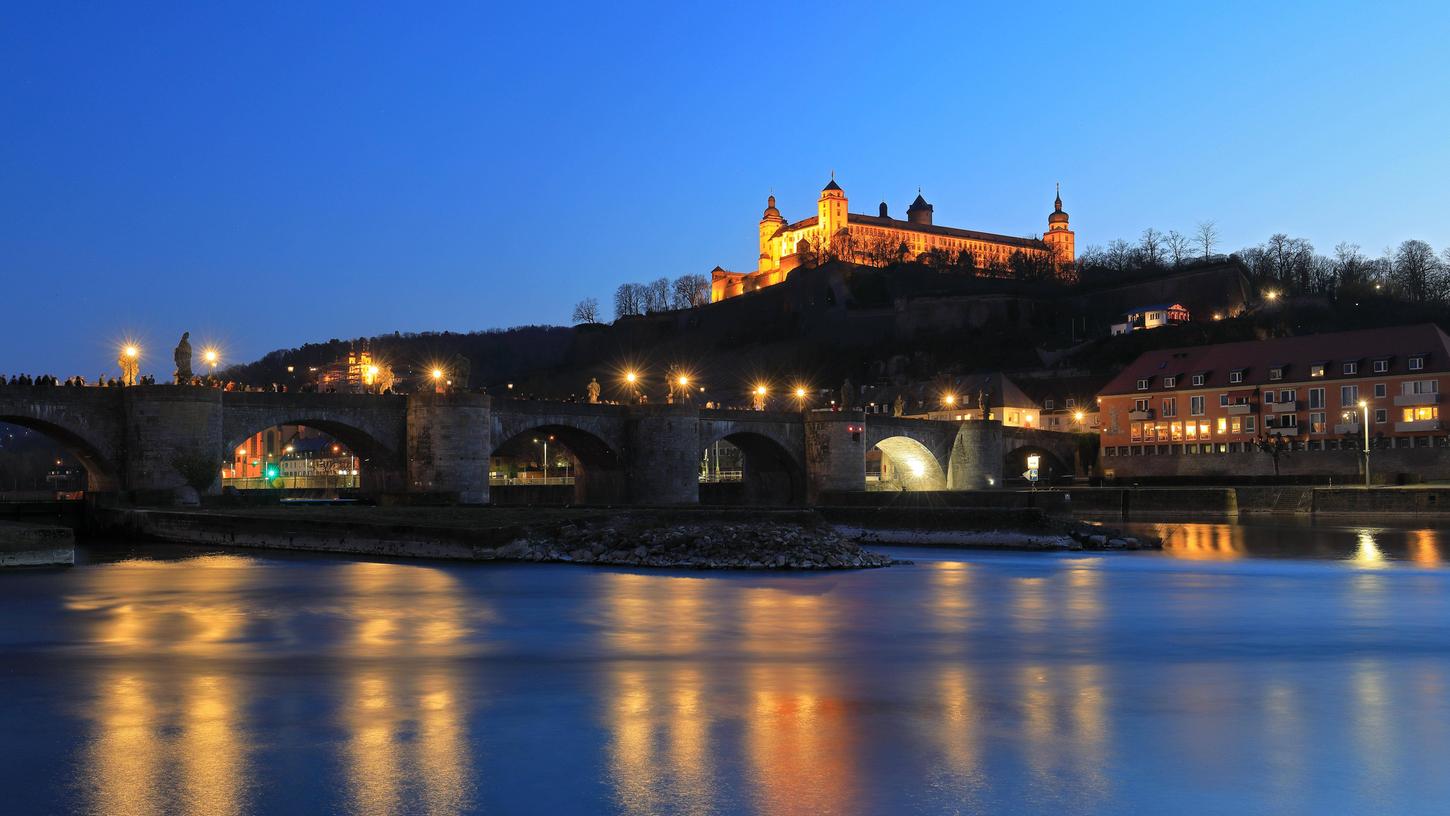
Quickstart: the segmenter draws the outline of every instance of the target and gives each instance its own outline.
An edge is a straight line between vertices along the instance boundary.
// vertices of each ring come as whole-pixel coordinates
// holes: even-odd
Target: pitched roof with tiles
[[[1434,324],[1413,325],[1150,351],[1139,356],[1104,387],[1101,395],[1121,395],[1139,393],[1138,380],[1149,379],[1149,390],[1161,390],[1163,377],[1178,376],[1177,387],[1242,387],[1275,383],[1309,381],[1311,365],[1326,365],[1325,380],[1450,372],[1450,338]],[[1388,360],[1387,372],[1374,373],[1372,365],[1362,364],[1355,375],[1342,375],[1342,363]],[[1423,356],[1423,368],[1412,371],[1408,368],[1408,357]],[[1188,377],[1195,374],[1204,374],[1203,386],[1190,386]],[[1282,368],[1282,377],[1276,380],[1269,379],[1271,368]],[[1231,383],[1229,377],[1233,371],[1242,371],[1242,382]]]

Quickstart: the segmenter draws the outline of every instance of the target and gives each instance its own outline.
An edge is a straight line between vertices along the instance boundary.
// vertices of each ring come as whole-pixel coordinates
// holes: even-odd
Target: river
[[[916,564],[874,571],[792,574],[663,572],[567,566],[413,562],[121,544],[85,549],[75,569],[0,573],[0,773],[6,814],[480,813],[879,814],[936,813],[1445,814],[1450,799],[1450,529],[1173,522],[1151,526],[1169,538],[1164,553],[1042,554],[899,550]]]

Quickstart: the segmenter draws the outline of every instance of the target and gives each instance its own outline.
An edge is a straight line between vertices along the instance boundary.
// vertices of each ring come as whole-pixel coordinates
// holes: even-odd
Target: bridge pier
[[[699,446],[699,411],[693,405],[645,405],[631,406],[628,417],[627,436],[630,448],[627,463],[627,478],[631,502],[644,505],[697,504],[699,500],[699,472],[701,457]]]
[[[196,501],[182,471],[185,462],[210,462],[218,481],[223,456],[222,425],[223,416],[222,391],[203,387],[181,386],[141,386],[124,389],[125,436],[124,441],[125,486],[135,499],[145,502],[169,503],[176,501],[190,503]]]
[[[865,442],[865,428],[864,415],[858,412],[812,412],[804,415],[805,429],[805,457],[807,473],[807,501],[814,504],[824,491],[865,491],[865,454],[869,446]]]
[[[406,449],[408,484],[410,492],[455,494],[460,504],[486,504],[489,499],[489,456],[492,449],[491,436],[490,398],[486,395],[470,393],[443,394],[421,393],[407,397],[406,434]]]
[[[1002,423],[996,420],[978,420],[963,422],[953,443],[948,466],[947,478],[949,490],[983,490],[999,488],[1003,485],[1004,435]]]

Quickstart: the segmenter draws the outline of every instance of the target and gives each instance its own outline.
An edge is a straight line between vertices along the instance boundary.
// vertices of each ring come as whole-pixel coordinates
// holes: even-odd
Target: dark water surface
[[[916,566],[831,574],[667,573],[579,567],[405,562],[147,547],[95,548],[72,570],[0,573],[0,813],[197,814],[285,813],[836,814],[959,813],[1333,814],[1450,812],[1450,576],[1450,533],[1418,529],[1169,523],[1167,553],[1001,554],[939,550],[902,551]]]

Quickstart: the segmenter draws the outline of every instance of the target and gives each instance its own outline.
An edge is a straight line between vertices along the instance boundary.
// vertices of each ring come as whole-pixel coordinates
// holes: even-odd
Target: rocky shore
[[[570,525],[521,537],[497,548],[475,548],[475,557],[484,560],[511,560],[696,569],[809,570],[885,567],[897,562],[888,556],[868,551],[825,525],[762,523],[686,523],[649,527],[626,523],[597,525]]]

